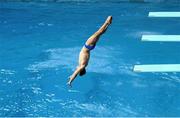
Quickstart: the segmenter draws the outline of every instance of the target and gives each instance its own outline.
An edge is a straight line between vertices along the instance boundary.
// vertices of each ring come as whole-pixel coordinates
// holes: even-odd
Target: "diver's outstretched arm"
[[[85,68],[85,66],[78,66],[74,72],[69,78],[69,80],[67,84],[70,86],[71,86],[71,84],[79,73],[81,73],[79,72]]]

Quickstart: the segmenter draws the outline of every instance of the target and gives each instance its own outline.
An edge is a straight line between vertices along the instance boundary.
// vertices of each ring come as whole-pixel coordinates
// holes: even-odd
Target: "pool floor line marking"
[[[180,17],[180,12],[149,12],[149,17]]]
[[[133,71],[136,72],[180,72],[180,64],[152,64],[148,65],[149,64],[145,65],[135,65]]]
[[[142,35],[142,36],[141,40],[144,41],[157,41],[170,42],[180,42],[180,35]]]

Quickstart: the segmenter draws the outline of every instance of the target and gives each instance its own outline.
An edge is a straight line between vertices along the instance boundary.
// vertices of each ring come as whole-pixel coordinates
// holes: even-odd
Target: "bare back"
[[[80,52],[79,57],[79,65],[83,65],[87,66],[89,61],[90,55],[90,51],[84,47],[83,47]]]

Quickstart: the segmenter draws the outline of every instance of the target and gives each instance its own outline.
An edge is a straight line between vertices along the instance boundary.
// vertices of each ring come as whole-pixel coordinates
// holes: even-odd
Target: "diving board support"
[[[156,41],[169,42],[180,42],[180,35],[143,35],[141,40],[144,41]]]
[[[180,64],[154,64],[150,65],[136,65],[134,66],[134,70],[132,71],[137,72],[180,72]]]
[[[180,12],[149,12],[149,17],[180,17]]]

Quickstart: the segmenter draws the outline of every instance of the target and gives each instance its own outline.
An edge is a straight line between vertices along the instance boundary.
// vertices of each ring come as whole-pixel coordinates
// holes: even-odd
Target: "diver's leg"
[[[104,24],[100,27],[98,31],[93,34],[86,42],[87,45],[92,45],[96,43],[101,35],[105,32],[110,24],[111,24],[112,20],[112,16],[109,16],[106,20]]]

